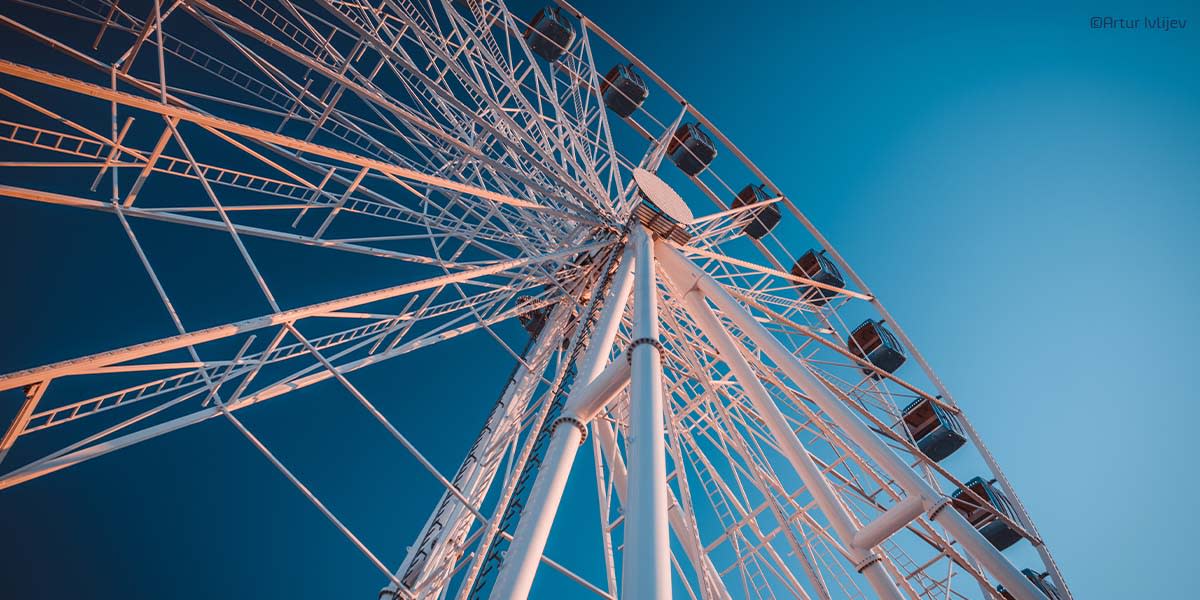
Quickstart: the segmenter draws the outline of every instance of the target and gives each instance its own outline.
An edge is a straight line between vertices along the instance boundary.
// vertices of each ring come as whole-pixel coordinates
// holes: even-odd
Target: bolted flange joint
[[[581,436],[579,443],[581,445],[586,441],[588,434],[585,424],[578,418],[571,416],[561,416],[553,422],[551,433],[553,434],[559,425],[566,423],[572,425],[580,432]]]
[[[933,503],[927,511],[927,516],[930,521],[934,521],[942,510],[951,504],[951,499],[945,496],[941,496],[937,501]]]
[[[638,345],[645,344],[651,345],[657,349],[660,354],[664,351],[661,343],[657,339],[649,338],[640,338],[632,341],[629,345],[626,352],[626,357],[627,361],[631,366],[632,362],[632,358],[634,350]]]
[[[861,574],[866,569],[873,564],[882,560],[882,558],[878,553],[870,552],[861,560],[855,563],[854,567],[857,573]]]

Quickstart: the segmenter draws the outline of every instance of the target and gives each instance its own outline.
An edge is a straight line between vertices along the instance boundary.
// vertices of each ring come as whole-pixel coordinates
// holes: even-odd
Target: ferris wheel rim
[[[489,208],[483,209],[494,215],[497,222],[508,219],[503,211],[503,205],[522,212],[526,210],[535,212],[545,219],[551,218],[568,220],[574,223],[574,238],[570,238],[566,233],[562,233],[561,237],[555,238],[558,233],[551,234],[545,231],[536,231],[536,227],[525,231],[529,245],[522,244],[520,251],[516,256],[510,257],[510,262],[521,258],[530,260],[532,264],[527,264],[528,269],[513,273],[512,281],[522,278],[531,281],[539,277],[544,277],[543,281],[556,285],[559,289],[556,295],[543,295],[541,302],[551,301],[556,298],[564,299],[571,299],[571,294],[564,288],[563,281],[559,281],[555,278],[563,275],[564,271],[547,269],[547,265],[568,253],[575,255],[580,255],[592,252],[597,255],[604,250],[609,250],[611,256],[615,256],[615,250],[620,244],[625,232],[619,229],[625,224],[617,222],[615,215],[619,214],[619,210],[610,210],[605,206],[601,211],[590,207],[587,199],[592,197],[592,192],[604,189],[604,185],[600,180],[599,175],[595,176],[595,181],[587,180],[587,176],[579,180],[565,174],[569,167],[555,163],[548,170],[554,173],[541,173],[547,176],[547,181],[553,181],[554,176],[563,176],[563,188],[570,188],[579,197],[576,199],[566,199],[566,193],[556,194],[542,185],[540,181],[535,178],[515,177],[531,189],[539,189],[547,192],[547,197],[553,196],[561,204],[556,207],[543,205],[519,195],[490,190],[482,183],[475,185],[445,179],[433,174],[425,173],[400,165],[390,164],[385,161],[362,156],[355,156],[347,152],[338,153],[337,148],[323,148],[319,144],[305,143],[302,151],[316,154],[325,158],[341,160],[358,166],[362,169],[356,181],[348,185],[348,189],[353,190],[364,177],[377,171],[379,175],[385,176],[393,182],[400,180],[407,182],[419,182],[425,185],[429,195],[433,193],[433,188],[438,188],[440,193],[446,193],[463,194],[490,201],[502,206],[500,210]],[[843,290],[852,293],[859,293],[864,298],[858,298],[872,304],[876,309],[890,324],[904,346],[908,348],[910,352],[932,383],[941,393],[936,400],[930,400],[935,403],[941,401],[947,408],[958,409],[953,398],[944,388],[941,382],[912,343],[887,312],[875,296],[849,265],[807,219],[787,196],[780,193],[778,201],[787,206],[792,213],[818,242],[822,247],[829,251],[833,258],[847,274],[859,292]],[[763,183],[770,186],[776,190],[778,189],[757,166],[753,163],[723,134],[660,77],[618,43],[580,12],[563,0],[556,0],[557,4],[584,24],[584,34],[582,38],[583,43],[587,45],[587,34],[591,31],[630,60],[631,64],[639,68],[648,75],[663,89],[683,106],[683,112],[676,120],[676,125],[684,114],[689,114],[716,136],[724,148],[730,149],[743,165],[753,172]],[[482,269],[494,268],[505,261],[501,259],[507,255],[499,251],[489,267],[486,262],[465,262],[457,261],[458,254],[452,252],[443,255],[443,247],[438,245],[431,223],[437,218],[431,217],[421,223],[425,228],[425,237],[432,245],[431,253],[435,259],[433,266],[441,271],[443,275],[453,280],[445,285],[454,289],[464,302],[468,302],[468,294],[463,290],[462,286],[465,280],[454,280],[456,274],[461,275]],[[116,91],[117,69],[113,67],[113,84],[111,92],[102,86],[93,85],[87,86],[61,78],[52,73],[47,72],[37,73],[35,69],[19,64],[0,59],[0,72],[9,75],[24,76],[28,79],[43,79],[48,82],[52,82],[65,89],[71,87],[84,95],[94,94],[101,97],[113,99],[115,107],[116,98],[122,98],[126,101],[133,102],[136,97],[130,95],[120,96],[121,92]],[[98,202],[96,205],[81,204],[81,198],[63,195],[55,197],[50,192],[39,192],[32,190],[5,185],[0,188],[0,195],[29,199],[37,196],[38,201],[52,200],[59,203],[112,212],[124,221],[126,214],[133,216],[149,217],[145,209],[138,207],[120,207],[115,204],[110,207]],[[980,449],[993,473],[997,474],[1003,488],[1008,492],[1008,496],[1014,500],[1018,506],[1018,518],[1010,519],[1003,515],[998,515],[999,519],[1023,531],[1027,530],[1029,534],[1028,539],[1033,540],[1040,551],[1044,548],[1039,539],[1031,521],[1026,514],[1024,507],[1020,505],[1020,500],[1011,490],[1011,486],[998,467],[994,465],[994,459],[987,450],[968,420],[964,418],[964,422],[974,445]],[[495,323],[494,319],[501,314],[505,314],[508,319],[524,314],[511,311],[504,313],[495,312],[523,292],[531,292],[534,286],[516,287],[520,284],[511,283],[512,288],[506,292],[507,300],[503,301],[492,299],[490,304],[482,304],[478,307],[468,304],[467,308],[471,314],[471,318],[480,326],[475,329],[481,328],[491,333],[489,323]],[[174,130],[175,126],[170,119],[181,119],[205,129],[211,128],[224,131],[233,134],[228,129],[228,125],[204,116],[197,111],[186,112],[176,107],[169,107],[165,101],[157,104],[142,100],[136,100],[142,108],[154,111],[171,113],[161,115],[167,120],[168,128]],[[0,376],[0,390],[5,384],[10,388],[19,387],[26,384],[38,384],[44,381],[49,382],[45,371],[38,373],[27,370]],[[227,229],[236,241],[239,234],[254,235],[252,229],[240,228],[225,218],[225,210],[218,202],[216,209],[221,215],[225,222],[223,229]],[[786,275],[787,269],[761,244],[755,239],[755,244],[768,260],[775,265],[774,273]],[[200,6],[227,21],[235,18],[206,0],[196,0],[195,5]],[[351,243],[344,243],[339,249],[379,256],[381,251],[368,246],[358,247]],[[539,66],[531,62],[531,70],[535,72],[535,78],[540,78],[548,86],[553,87],[557,79],[553,76],[547,79]],[[295,143],[295,140],[286,136],[277,136],[270,139],[286,147],[290,145],[293,150],[301,151],[301,146]],[[721,209],[727,208],[698,178],[690,177],[714,202]],[[199,180],[207,189],[209,184],[205,178],[202,167],[185,149],[195,173],[200,173]],[[524,360],[522,356],[503,342],[493,332],[492,336],[499,341],[507,353],[517,359],[518,363],[523,364]],[[305,344],[310,343],[296,331],[292,322],[283,319],[284,326],[292,331],[299,340]],[[890,382],[899,382],[902,386],[907,384],[890,373],[880,375],[880,379]],[[853,366],[863,366],[874,368],[870,364],[852,356],[847,356]],[[309,243],[317,245],[322,233],[332,218],[331,216]],[[344,15],[338,11],[334,11],[334,16],[354,25],[351,29],[361,26]],[[563,132],[556,142],[566,145],[574,142],[569,141],[571,132]],[[601,105],[599,121],[605,130],[609,127],[608,120]],[[541,248],[550,252],[543,252],[541,256],[534,256],[527,254],[530,248]],[[515,23],[515,17],[506,8],[502,7],[507,23]],[[343,378],[339,373],[337,368],[327,364],[332,377],[339,380]],[[536,152],[530,152],[523,149],[515,154],[531,158],[538,162],[535,157]],[[1055,572],[1056,579],[1061,580],[1061,576],[1057,575],[1057,570],[1048,554],[1044,554],[1045,560]],[[499,139],[505,137],[502,131],[497,128],[490,128],[489,133]],[[619,167],[613,167],[610,175],[617,180],[620,189],[620,171]],[[613,209],[618,208],[618,203],[630,195],[626,192],[615,199]],[[309,345],[313,357],[321,359],[322,355],[314,346]],[[251,135],[269,137],[270,131],[257,130]],[[68,368],[70,364],[78,364],[73,361],[66,361],[58,363],[60,369]],[[571,161],[575,167],[584,167],[572,154]],[[516,230],[520,228],[515,226],[508,229],[502,228],[497,229],[502,233]],[[810,281],[819,288],[824,284],[800,277],[801,281]],[[741,296],[749,304],[754,304],[755,300],[749,296]],[[593,227],[599,234],[591,234],[584,227]],[[527,57],[533,60],[526,45],[522,42]],[[593,84],[595,82],[596,72],[593,65],[591,71]],[[154,28],[161,37],[164,28],[160,26]],[[488,158],[483,161],[493,167],[498,166]],[[252,270],[255,270],[252,259],[245,256]],[[144,31],[148,33],[151,29],[147,18]],[[770,310],[760,303],[759,308],[767,314]],[[675,126],[666,128],[665,135],[670,135]],[[475,228],[483,232],[483,219]],[[166,99],[166,84],[164,78],[162,93]],[[21,24],[5,15],[4,19],[12,23]],[[503,123],[516,123],[510,119],[505,122],[505,117],[497,121]],[[114,107],[114,139],[116,130],[116,112]],[[447,2],[445,7],[450,11],[457,10]],[[205,368],[201,366],[201,372],[207,381],[209,375],[205,374]],[[876,424],[886,430],[888,424],[880,422]],[[322,4],[332,11],[333,5],[327,2]],[[730,231],[734,230],[733,224],[726,224],[726,229]],[[924,394],[914,387],[909,386],[914,393]],[[954,480],[948,472],[942,471],[942,475]],[[114,189],[116,178],[116,168],[113,168]],[[743,422],[741,426],[751,428],[752,424]],[[592,303],[600,295],[593,292]],[[277,308],[274,314],[278,315],[288,311],[281,311]],[[39,393],[44,392],[44,385],[34,392]],[[471,148],[462,148],[469,154],[473,153]],[[542,308],[550,308],[553,304],[542,304]],[[162,44],[160,36],[159,43],[159,51],[161,56]],[[184,8],[190,11],[194,10],[190,4]],[[590,59],[591,49],[589,45],[586,49]],[[394,255],[393,258],[405,259],[402,255]],[[464,505],[471,509],[470,503],[464,500]],[[447,490],[452,492],[453,486],[446,485]],[[348,198],[352,192],[348,191],[343,195]],[[228,369],[224,375],[228,376],[233,371]],[[690,213],[685,204],[680,202],[684,209]],[[527,140],[533,140],[532,136],[523,136]],[[901,442],[911,445],[907,440],[897,440]],[[713,247],[717,252],[707,251],[711,253],[719,253],[719,249]],[[262,355],[265,359],[268,354],[265,350]],[[241,353],[235,361],[235,363],[241,360]],[[399,581],[393,578],[393,583],[399,585]],[[675,219],[679,221],[690,221],[690,219]],[[178,144],[184,145],[181,136]],[[424,205],[423,210],[428,210],[430,206]],[[419,255],[413,255],[408,258],[419,258]],[[247,341],[244,352],[251,342]],[[726,271],[726,276],[735,277]],[[972,569],[963,569],[970,574]],[[541,271],[541,275],[534,275],[537,271]],[[860,364],[855,365],[854,360],[858,360]],[[218,399],[218,406],[224,407]],[[484,181],[484,177],[479,177],[479,181]],[[669,318],[675,318],[675,314],[671,314]],[[1,479],[0,487],[5,487]],[[569,280],[578,283],[582,280]],[[498,269],[498,273],[507,269]],[[939,468],[935,463],[933,469]],[[835,329],[831,325],[830,332]],[[191,347],[185,343],[180,348],[184,346]],[[340,203],[334,212],[340,208]],[[563,264],[568,261],[558,261]],[[289,10],[296,10],[289,6]],[[186,335],[182,331],[180,336]],[[225,416],[232,416],[225,412]],[[670,201],[664,204],[671,205]],[[542,259],[537,262],[533,259]],[[529,438],[532,442],[532,433]],[[186,101],[181,101],[186,106]],[[481,307],[484,312],[479,312]],[[284,332],[282,327],[279,332]],[[264,291],[267,291],[264,283]],[[173,5],[172,10],[177,6]],[[787,255],[790,261],[791,256]],[[268,299],[270,294],[268,290]],[[432,301],[432,295],[429,300]]]

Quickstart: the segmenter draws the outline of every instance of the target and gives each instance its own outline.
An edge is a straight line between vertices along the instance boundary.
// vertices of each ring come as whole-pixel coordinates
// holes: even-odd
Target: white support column
[[[624,312],[633,282],[633,253],[627,246],[611,285],[585,354],[578,367],[576,378],[561,415],[552,425],[551,439],[489,597],[498,600],[522,600],[528,596],[544,551],[574,460],[586,434],[586,424],[607,401],[626,386],[630,375],[629,363],[615,363],[604,369]]]
[[[697,571],[707,573],[713,588],[712,592],[717,600],[729,600],[731,596],[711,559],[699,545],[697,536],[673,491],[668,488],[668,519],[672,531],[683,547],[688,559]],[[615,434],[611,424],[605,421],[596,421],[593,425],[593,432],[609,464],[614,490],[623,507],[627,501],[627,471],[616,442]]]
[[[727,364],[786,458],[833,527],[835,532],[851,555],[855,568],[867,578],[876,594],[882,600],[905,600],[884,568],[878,555],[865,548],[856,548],[850,545],[858,530],[848,511],[823,475],[803,444],[793,432],[786,419],[743,355],[742,350],[707,304],[702,293],[687,279],[679,280],[677,275],[664,265],[664,273],[676,295],[708,339],[716,348],[723,362]]]
[[[632,366],[629,437],[626,441],[628,458],[628,501],[624,530],[625,548],[622,578],[622,597],[628,600],[669,600],[671,596],[671,575],[663,411],[662,378],[653,243],[648,232],[636,224],[630,237],[636,253],[636,275],[634,287],[634,338],[629,349]]]
[[[904,489],[907,495],[921,497],[930,519],[941,525],[975,558],[1019,600],[1042,600],[1046,597],[1023,575],[972,525],[923,479],[898,456],[855,414],[803,365],[791,352],[757,321],[717,282],[689,261],[673,247],[661,242],[658,245],[660,262],[664,270],[678,281],[690,281],[722,310],[738,328],[745,332],[771,359],[847,436]]]
[[[569,314],[566,305],[555,308],[523,357],[525,363],[517,367],[506,388],[454,477],[453,483],[476,505],[480,503],[496,477],[507,442],[506,432],[513,428],[527,407],[555,349],[559,347]],[[395,574],[407,592],[418,593],[432,579],[436,579],[456,557],[463,537],[476,516],[447,490],[439,500]],[[403,597],[392,584],[381,591],[380,598]]]

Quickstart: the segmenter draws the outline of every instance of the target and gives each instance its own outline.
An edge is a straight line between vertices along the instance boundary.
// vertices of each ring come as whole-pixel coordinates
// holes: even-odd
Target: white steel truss
[[[565,0],[546,7],[487,0],[12,0],[0,20],[14,40],[0,55],[0,191],[4,204],[23,203],[83,209],[119,223],[176,334],[0,375],[0,399],[15,415],[0,438],[1,490],[219,416],[228,421],[380,571],[383,598],[525,598],[542,568],[553,569],[602,598],[1001,598],[1071,600],[1068,586],[1012,485],[960,406],[882,303],[789,197],[708,119],[647,65]],[[405,556],[383,556],[370,549],[239,417],[239,410],[319,384],[351,396],[442,488]],[[464,335],[491,338],[516,367],[457,470],[440,471],[354,382],[355,372]],[[259,316],[191,329],[139,233],[150,222],[226,237],[260,293]],[[294,307],[264,263],[259,244],[372,261],[386,286]],[[600,527],[605,578],[592,582],[545,552],[578,453],[592,454],[597,517],[568,527]],[[910,407],[927,410],[961,438],[971,472],[927,456]],[[700,217],[683,221],[658,208],[631,178],[639,167],[670,179]],[[893,349],[914,364],[885,367],[855,337],[864,318],[891,332]],[[690,124],[711,135],[715,161],[681,140]],[[500,329],[518,319],[531,336],[522,350]],[[642,98],[630,97],[614,64],[643,84]],[[1021,540],[1013,552],[1001,553],[995,530]],[[784,222],[764,223],[771,210]]]

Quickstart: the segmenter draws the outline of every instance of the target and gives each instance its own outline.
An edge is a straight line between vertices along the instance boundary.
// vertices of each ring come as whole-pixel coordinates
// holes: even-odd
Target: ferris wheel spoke
[[[281,117],[284,123],[294,120],[308,122],[314,126],[310,136],[318,129],[378,159],[395,161],[408,166],[408,159],[394,152],[365,131],[363,127],[378,128],[381,133],[395,133],[375,123],[333,108],[334,102],[322,109],[309,107],[308,100],[319,103],[317,98],[306,93],[306,87],[297,82],[243,45],[234,46],[271,81],[264,81],[168,32],[164,32],[164,52],[177,60],[191,65],[226,85],[234,86],[261,101],[261,105],[250,104],[179,87],[168,84],[168,91],[237,108],[248,108]],[[139,19],[124,12],[116,2],[101,2],[101,8],[90,8],[76,2],[76,9],[81,13],[72,17],[97,20],[110,12],[127,20],[127,25],[114,24],[114,28],[132,33],[141,30],[142,26]],[[46,10],[54,10],[47,7],[36,5]],[[110,5],[108,10],[103,9],[104,4]]]
[[[874,493],[868,496],[865,491],[853,487],[845,484],[850,483],[843,479],[840,487],[844,490],[848,489],[851,491],[856,491],[860,497],[866,498],[870,498],[874,497]],[[770,439],[762,435],[757,435],[749,438],[750,440],[754,440],[756,436],[760,438],[766,443],[771,444]],[[823,465],[823,469],[826,473],[831,474],[836,474],[830,471],[831,466],[827,465]],[[759,365],[760,374],[765,374],[764,365]],[[752,430],[754,429],[747,423],[743,422],[743,426],[748,427]],[[762,462],[766,458],[764,457],[758,461],[761,464],[767,464]],[[706,378],[704,375],[698,378],[702,380]],[[852,454],[846,454],[842,456],[855,456]],[[853,500],[854,496],[846,498],[849,500]],[[727,393],[723,388],[720,393]],[[880,479],[880,483],[881,485],[885,482]],[[747,450],[742,450],[744,456],[746,451]],[[798,493],[803,490],[797,490],[797,494]],[[888,559],[892,558],[889,554]],[[907,587],[907,583],[903,585]],[[776,385],[779,385],[776,380]],[[761,506],[760,508],[757,510],[761,510]],[[894,566],[892,570],[895,570]],[[915,572],[913,575],[916,576]],[[683,347],[687,347],[686,345]]]
[[[503,75],[515,70],[510,66],[521,63],[501,55],[497,46],[487,43],[493,41],[489,30],[471,31],[469,27],[461,26],[462,21],[452,12],[451,21],[459,34],[471,42],[462,46],[462,53],[471,53],[476,61],[463,61],[465,67],[477,74],[475,79],[486,85],[493,81],[507,87],[503,90],[504,98],[517,101],[517,105],[512,109],[505,107],[502,114],[523,114],[526,122],[534,125],[541,134],[543,142],[549,140],[558,147],[577,148],[577,140],[575,136],[568,137],[553,133],[553,128],[547,128],[545,121],[525,97],[524,90],[536,96],[537,90],[524,84],[526,75],[535,71],[534,62],[523,62],[531,66],[519,77],[507,77]],[[585,162],[583,170],[578,160],[567,165],[581,185],[590,186],[594,194],[599,191],[601,198],[605,197],[602,186],[592,174],[595,165],[586,162],[586,156],[579,155]],[[562,111],[556,120],[558,129],[562,129],[575,123],[568,113]],[[478,70],[493,67],[484,78]],[[607,213],[608,209],[601,204],[595,206],[602,212]]]
[[[101,207],[83,198],[66,197],[62,194],[37,194],[31,191],[11,190],[11,196],[70,205],[101,209]],[[343,196],[342,209],[374,215],[383,214],[396,219],[406,217],[406,212],[399,210],[392,210],[390,216],[384,212],[388,207],[381,204],[372,204],[367,200],[353,199]],[[347,248],[347,250],[371,253],[370,249],[337,244],[327,244],[323,241],[290,233],[267,232],[259,228],[251,228],[246,231],[253,235],[262,235],[277,239],[306,242],[308,244]],[[145,211],[131,211],[132,215],[156,218],[189,224],[199,224],[203,227],[214,227],[214,223],[207,223],[196,218],[170,214],[169,209],[160,209]],[[199,166],[200,175],[196,179],[204,178],[207,173],[216,182],[230,182],[234,185],[244,184],[246,178],[238,173]],[[189,161],[181,168],[169,166],[171,164],[182,164],[181,160],[173,160],[167,165],[171,172],[177,174],[182,173],[193,176],[197,169]],[[470,239],[480,236],[497,238],[493,228],[478,228],[470,235]],[[384,256],[403,256],[379,248],[378,253]],[[256,206],[236,206],[235,210],[256,210]],[[19,127],[12,127],[12,137],[25,130]],[[275,190],[287,190],[282,183],[274,185]],[[421,224],[428,224],[432,218],[421,217]],[[433,222],[437,222],[437,217],[433,217]],[[415,217],[408,221],[416,221]],[[440,231],[445,228],[437,227]]]
[[[354,253],[430,265],[442,265],[440,261],[421,255],[408,254],[387,249],[331,240],[317,240],[312,237],[243,225],[234,224],[233,228],[238,234],[310,246],[334,249]],[[107,212],[115,212],[119,210],[110,203],[69,195],[4,185],[0,185],[0,196],[43,203]],[[226,230],[225,225],[215,220],[162,211],[134,208],[120,209],[127,216],[215,230]],[[469,265],[445,265],[454,268],[463,268]]]
[[[477,60],[463,60],[464,67],[472,70],[476,75],[474,79],[484,84],[494,82],[503,86],[505,97],[516,101],[516,107],[527,123],[531,124],[541,137],[539,145],[543,152],[551,152],[556,148],[566,146],[574,149],[577,140],[554,132],[554,127],[548,126],[542,112],[536,110],[522,90],[527,90],[536,95],[538,91],[525,85],[526,77],[506,77],[521,60],[500,54],[498,46],[486,43],[492,40],[490,28],[473,31],[459,18],[457,13],[451,11],[449,15],[456,34],[463,39],[462,51]],[[582,185],[590,185],[596,182],[588,179],[593,170],[592,165],[581,165],[572,157],[566,167]],[[524,74],[535,74],[535,83],[542,83],[537,75],[540,71],[528,55],[524,59],[529,68]],[[566,114],[561,106],[556,111],[559,128],[564,124]],[[491,66],[485,77],[478,71]],[[593,194],[602,188],[592,185]],[[608,210],[598,203],[596,207],[602,211]],[[506,107],[503,114],[510,113]]]
[[[16,415],[0,439],[0,458],[21,465],[0,476],[0,490],[212,418],[227,420],[388,578],[380,598],[525,599],[524,582],[546,567],[601,597],[616,598],[619,570],[626,596],[676,575],[677,594],[697,598],[972,598],[992,595],[996,579],[1021,600],[1033,600],[1037,591],[978,529],[990,523],[1030,542],[1060,589],[1062,576],[1020,502],[969,420],[878,299],[815,227],[741,150],[665,80],[565,0],[534,14],[515,14],[500,0],[170,0],[18,0],[0,19],[26,46],[50,48],[57,56],[0,57],[0,142],[3,197],[110,213],[120,221],[178,334],[0,376],[0,397],[13,399]],[[397,570],[383,563],[241,420],[236,411],[331,380],[338,396],[350,395],[443,487],[424,526]],[[472,332],[516,368],[453,478],[426,459],[353,372]],[[132,228],[143,219],[228,234],[272,309],[269,315],[188,331]],[[285,271],[261,271],[247,236],[402,262],[405,278],[375,290],[283,311],[268,284]],[[599,543],[604,565],[601,586],[544,553],[544,539],[580,440],[593,435]],[[631,181],[634,169],[668,170],[674,162],[692,184],[685,196],[714,207],[656,242],[641,225],[658,206]],[[969,481],[922,451],[912,411],[932,411],[975,448],[1000,487]],[[679,162],[679,128],[700,127],[729,158],[702,161],[699,172]],[[640,384],[597,400],[590,379],[627,377],[637,361]],[[868,352],[871,337],[921,368],[905,370]],[[532,337],[523,351],[497,325],[516,316]],[[637,282],[640,303],[613,304],[625,277]],[[629,239],[641,265],[631,273],[618,263]],[[754,229],[786,213],[801,229]],[[613,105],[615,88],[635,103],[632,113]],[[596,64],[615,56],[631,65],[606,72]],[[645,92],[635,100],[615,81],[623,81]],[[605,405],[580,413],[578,397]],[[663,430],[635,439],[654,420]],[[881,318],[853,326],[863,311]],[[795,243],[811,246],[797,259]]]
[[[815,440],[829,443],[841,456],[845,466],[857,466],[860,472],[868,474],[874,480],[875,492],[863,487],[833,469],[833,465],[825,463],[817,456],[813,457],[823,469],[843,491],[843,497],[849,505],[866,507],[869,518],[885,512],[888,507],[878,502],[880,495],[898,500],[897,494],[889,485],[890,478],[879,472],[878,468],[863,461],[853,447],[853,443],[839,435],[832,425],[821,421],[822,425],[818,430],[812,431]],[[917,536],[952,562],[986,585],[986,579],[977,567],[971,565],[947,542],[924,523],[917,522],[909,527]],[[917,566],[909,561],[910,569],[902,579],[901,583],[919,575],[932,565],[926,565],[918,570],[910,570]],[[898,546],[887,550],[886,559],[892,559],[898,553],[905,561],[904,551]],[[769,377],[782,390],[781,375],[776,374]],[[816,415],[809,413],[808,423],[816,423]],[[770,369],[760,363],[760,372],[767,374]],[[804,404],[792,404],[794,408]],[[893,564],[893,569],[900,569]],[[913,452],[910,447],[906,451]]]
[[[201,22],[219,30],[223,27],[240,34],[280,54],[297,64],[314,70],[330,81],[336,83],[393,114],[407,125],[463,151],[470,152],[470,148],[465,143],[424,118],[386,99],[376,91],[349,79],[334,57],[324,53],[324,43],[313,40],[294,27],[288,31],[292,34],[288,39],[302,46],[298,49],[278,40],[227,11],[203,0],[195,0],[185,5],[185,10]],[[257,3],[266,10],[271,10],[266,4]],[[314,46],[321,48],[314,51]]]
[[[0,61],[0,72],[66,90],[119,103],[136,109],[159,113],[166,117],[174,117],[225,132],[255,138],[265,142],[341,161],[361,167],[367,167],[402,178],[416,181],[518,207],[546,212],[572,219],[598,224],[593,219],[568,214],[524,200],[509,197],[482,189],[423,174],[338,150],[321,146],[206,115],[192,110],[163,104],[140,97],[107,89],[99,86],[6,61]]]
[[[219,398],[214,398],[221,415],[231,422],[240,433],[245,437],[313,504],[317,507],[324,516],[368,558],[370,562],[388,578],[395,581],[389,569],[365,544],[312,493],[309,488],[305,485],[240,421]],[[293,334],[299,337],[299,333],[292,329]]]
[[[228,33],[208,21],[204,21],[227,42],[238,50],[268,78],[271,82],[257,82],[252,76],[246,76],[257,83],[256,87],[268,87],[282,91],[288,102],[280,108],[286,108],[276,132],[282,131],[289,123],[303,121],[311,125],[303,140],[312,141],[318,132],[330,135],[378,159],[410,167],[416,164],[413,160],[396,151],[363,128],[370,127],[379,133],[393,137],[417,153],[433,151],[428,139],[417,137],[404,137],[403,132],[390,123],[381,124],[368,120],[357,119],[335,108],[343,87],[327,101],[313,94],[310,89],[313,79],[307,79],[303,85],[294,80],[271,62],[230,37]]]
[[[201,363],[139,363],[116,365],[75,372],[73,377],[195,368],[75,402],[63,404],[59,399],[55,407],[25,414],[19,419],[20,425],[13,428],[17,435],[26,435],[118,408],[122,408],[175,393],[182,394],[148,411],[153,414],[209,390],[211,395],[216,393],[212,378],[223,373],[222,380],[232,376],[245,376],[230,401],[235,404],[249,383],[263,367],[313,355],[313,347],[320,351],[337,350],[332,360],[348,360],[355,351],[370,346],[367,355],[375,353],[388,335],[396,337],[388,349],[393,348],[414,325],[426,320],[449,316],[464,309],[463,302],[453,301],[430,306],[428,302],[418,310],[380,318],[370,315],[365,317],[375,319],[362,325],[312,338],[305,346],[298,342],[280,345],[285,327],[281,328],[265,350],[246,355],[242,365],[240,356],[232,360]],[[464,320],[461,315],[423,333],[416,341],[435,340],[450,327]],[[286,384],[312,372],[316,368],[312,365],[295,370],[274,385]],[[355,314],[332,313],[321,316],[359,319],[363,317]],[[536,310],[553,300],[543,300],[520,310]],[[103,437],[118,430],[110,429],[101,433]],[[477,319],[486,326],[487,320],[476,315]],[[499,317],[501,313],[491,313],[488,318]],[[138,416],[130,425],[143,419]]]
[[[535,257],[528,257],[499,262],[453,273],[315,304],[228,324],[222,325],[48,365],[0,375],[0,391],[11,389],[58,377],[144,358],[193,345],[222,339],[244,333],[306,318],[329,314],[372,303],[388,300],[453,283],[485,277],[543,262],[565,262],[578,253],[604,247],[603,241]]]
[[[287,54],[290,58],[320,71],[327,76],[362,96],[365,101],[373,103],[396,115],[400,120],[409,125],[416,124],[419,130],[440,139],[465,152],[472,153],[472,148],[465,146],[459,138],[448,137],[436,127],[420,120],[413,121],[413,114],[408,112],[379,89],[372,86],[365,87],[350,81],[344,77],[330,72],[327,63],[318,64],[303,55],[276,44],[271,47]],[[224,22],[262,42],[270,38],[229,14],[207,3],[202,3],[202,7],[210,14],[216,15]],[[374,49],[384,56],[391,56],[394,60],[398,60],[398,55],[390,49],[390,45],[376,44]],[[418,69],[409,66],[408,72],[422,80],[427,85],[433,83]],[[443,95],[443,99],[452,104],[459,102],[454,97]],[[460,109],[465,114],[473,114],[459,104]],[[357,26],[351,19],[345,19],[346,24]],[[486,156],[476,154],[476,158],[488,160]],[[365,36],[369,33],[364,30],[359,30]],[[476,120],[486,127],[486,123]],[[340,13],[334,12],[340,16],[345,16]]]
[[[438,327],[406,342],[357,358],[352,353],[369,345],[377,338],[392,333],[390,327],[358,341],[328,358],[341,363],[321,362],[313,363],[260,388],[256,391],[232,398],[226,406],[226,410],[234,411],[281,396],[317,383],[439,343],[515,316],[551,305],[554,300],[544,300],[521,307],[515,307],[485,320],[456,319],[461,325]],[[120,424],[109,428],[79,442],[0,477],[0,489],[15,485],[206,420],[219,415],[221,410],[211,406],[107,440],[102,439],[189,399],[193,399],[206,391],[213,392],[216,388],[210,384],[184,393]],[[238,376],[257,372],[257,368],[279,352],[259,355],[254,365],[242,360],[229,363],[224,370],[231,375]],[[45,369],[35,369],[34,380],[48,382],[55,378],[78,374],[78,370],[68,373],[47,374]],[[0,376],[0,385],[9,390],[14,379],[19,382],[29,372],[19,372],[6,376]],[[156,389],[157,381],[137,388],[137,390]],[[110,353],[115,354],[137,352],[136,347]],[[278,327],[285,328],[294,321],[280,321]],[[280,350],[295,355],[295,350],[284,348]],[[243,331],[252,331],[257,328],[252,325]],[[96,403],[90,400],[85,402],[94,407]],[[100,396],[95,401],[114,396]],[[384,324],[392,324],[396,320],[390,319]],[[209,333],[201,331],[190,335]]]
[[[496,127],[490,124],[465,106],[454,94],[423,73],[420,69],[391,48],[392,44],[382,39],[373,42],[374,49],[388,57],[399,67],[418,79],[429,89],[435,91],[444,101],[457,108],[492,136],[505,137],[499,127],[516,136],[522,144],[508,147],[516,150],[520,157],[540,165],[562,181],[574,181],[569,175],[568,167],[583,172],[579,164],[562,166],[551,160],[540,159],[530,152],[534,150],[541,154],[552,150],[552,146],[541,144],[529,136],[526,129],[513,121],[506,110],[489,99],[494,96],[478,86],[479,82],[461,69],[457,61],[438,45],[430,33],[419,27],[405,27],[406,31],[434,55],[429,58],[443,62],[446,69],[445,75],[452,72],[457,76],[457,81],[465,86],[477,103],[498,121]],[[332,12],[342,18],[347,25],[355,29],[365,40],[378,36],[326,2]],[[593,195],[576,186],[574,190],[581,199],[591,199]],[[400,35],[384,23],[378,27],[378,31],[390,31],[394,35]],[[517,99],[524,98],[519,94],[511,92],[510,97]],[[592,201],[593,208],[601,208]],[[534,149],[528,152],[521,148]]]

